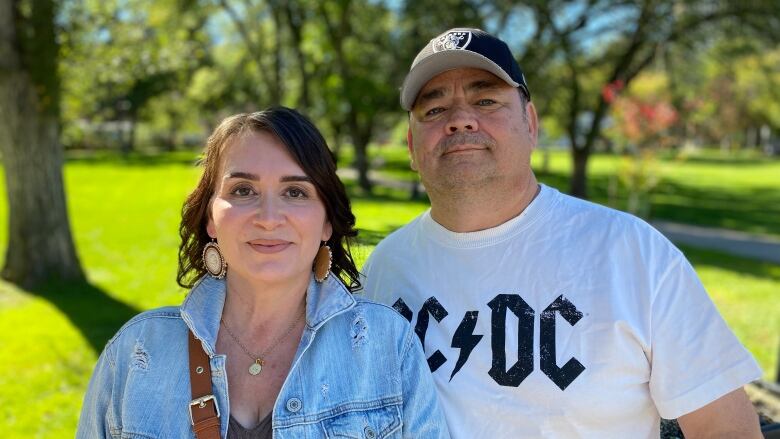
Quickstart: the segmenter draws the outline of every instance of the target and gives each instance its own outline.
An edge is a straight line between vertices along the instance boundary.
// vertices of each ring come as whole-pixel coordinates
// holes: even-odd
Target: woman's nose
[[[282,206],[279,205],[280,203],[272,197],[267,196],[261,198],[253,218],[253,225],[267,229],[272,229],[283,223],[285,217]]]

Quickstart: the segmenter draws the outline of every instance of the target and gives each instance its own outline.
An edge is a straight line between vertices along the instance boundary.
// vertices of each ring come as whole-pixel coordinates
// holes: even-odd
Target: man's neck
[[[525,182],[513,188],[500,189],[495,187],[479,188],[470,193],[463,192],[453,193],[428,193],[431,200],[431,217],[438,223],[450,231],[462,233],[479,231],[495,227],[508,221],[522,213],[533,200],[540,191],[540,187],[533,173],[529,173]]]

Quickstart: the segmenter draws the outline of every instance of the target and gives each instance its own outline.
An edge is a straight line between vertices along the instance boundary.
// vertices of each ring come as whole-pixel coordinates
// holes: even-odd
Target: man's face
[[[485,186],[500,187],[517,187],[527,180],[530,170],[530,154],[536,144],[537,122],[534,106],[530,103],[524,106],[517,89],[487,71],[471,68],[461,68],[442,73],[430,80],[421,90],[411,111],[408,140],[413,169],[418,171],[428,192],[451,193]]]

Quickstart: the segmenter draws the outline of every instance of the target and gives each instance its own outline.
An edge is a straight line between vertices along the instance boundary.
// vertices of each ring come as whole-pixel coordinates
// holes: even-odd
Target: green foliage
[[[180,9],[178,0],[155,1],[144,0],[70,3],[63,14],[64,29],[60,36],[64,43],[62,60],[64,127],[67,146],[76,147],[88,146],[90,132],[95,132],[95,143],[106,143],[106,137],[99,134],[100,122],[123,121],[130,124],[130,133],[120,132],[120,146],[129,149],[133,148],[135,124],[139,121],[152,121],[161,113],[166,115],[177,114],[177,121],[187,116],[183,108],[158,104],[152,112],[145,111],[150,102],[156,99],[177,103],[186,92],[189,80],[197,68],[208,61],[204,27],[209,9]]]

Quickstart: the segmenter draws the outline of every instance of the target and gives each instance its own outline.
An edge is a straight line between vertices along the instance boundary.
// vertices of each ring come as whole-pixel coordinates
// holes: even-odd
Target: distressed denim
[[[307,296],[306,325],[290,371],[275,402],[272,419],[274,438],[444,438],[449,436],[420,343],[406,320],[389,307],[354,297],[334,275],[322,283],[310,282]],[[221,436],[226,437],[230,410],[225,355],[215,354],[215,347],[225,295],[225,281],[205,277],[190,292],[180,307],[167,307],[142,313],[126,323],[107,344],[99,359],[86,393],[76,438],[193,438],[188,408],[191,397],[188,369],[187,329],[191,329],[210,357],[213,389],[221,415]]]

